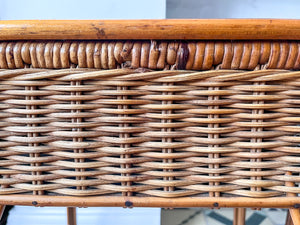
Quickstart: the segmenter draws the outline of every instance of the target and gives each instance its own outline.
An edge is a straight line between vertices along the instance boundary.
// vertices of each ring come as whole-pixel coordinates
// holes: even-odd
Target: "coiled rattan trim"
[[[217,67],[223,69],[233,69],[252,70],[259,65],[266,69],[277,69],[298,70],[300,66],[299,42],[255,41],[238,41],[234,42],[230,41],[154,41],[50,41],[32,42],[28,41],[22,42],[0,42],[0,68],[7,69],[24,68],[24,67],[57,69],[74,67],[87,68],[107,69],[124,68],[124,67],[137,68],[142,67],[156,70],[167,69],[208,70]]]

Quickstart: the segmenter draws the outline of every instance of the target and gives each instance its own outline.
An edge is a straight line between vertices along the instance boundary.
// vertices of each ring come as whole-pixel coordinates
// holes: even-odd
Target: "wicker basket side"
[[[119,200],[123,202],[122,196],[142,196],[168,198],[207,196],[213,199],[222,196],[260,198],[266,198],[300,193],[299,187],[293,187],[285,182],[299,183],[299,109],[299,71],[271,70],[241,71],[237,70],[185,71],[160,71],[144,72],[127,69],[105,70],[81,69],[55,70],[33,69],[0,70],[0,95],[1,111],[0,130],[1,146],[0,195],[17,194],[84,196],[120,196]]]

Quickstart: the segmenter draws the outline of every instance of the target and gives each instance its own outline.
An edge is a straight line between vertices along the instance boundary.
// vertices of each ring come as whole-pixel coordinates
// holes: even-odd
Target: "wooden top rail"
[[[121,39],[129,39],[133,40],[144,39],[175,39],[182,40],[186,39],[193,40],[205,40],[209,39],[218,40],[300,40],[300,20],[266,19],[172,19],[164,20],[71,20],[56,20],[0,21],[0,40],[49,40],[53,39],[58,40],[98,40]]]

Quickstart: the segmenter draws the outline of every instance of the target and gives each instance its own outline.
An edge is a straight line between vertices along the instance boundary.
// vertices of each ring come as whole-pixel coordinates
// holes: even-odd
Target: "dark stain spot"
[[[254,25],[255,29],[262,29],[266,27],[263,25],[255,25],[255,27]]]
[[[295,209],[300,208],[300,204],[299,203],[295,203],[297,204],[294,204],[294,208],[297,208]]]
[[[219,207],[219,203],[215,202],[214,204],[213,202],[213,207]]]
[[[105,38],[106,34],[104,29],[102,28],[100,28],[94,24],[92,24],[93,29],[97,30],[96,31],[97,38],[101,39]]]
[[[32,205],[36,206],[38,203],[37,201],[32,201]]]
[[[10,48],[8,52],[9,55],[12,60],[13,58],[13,48]]]
[[[174,27],[171,25],[161,25],[158,27],[162,30],[166,30],[171,29]]]
[[[126,201],[125,204],[126,207],[132,207],[133,205],[134,204],[130,201]]]
[[[186,66],[188,60],[189,54],[188,47],[186,42],[184,42],[180,44],[178,55],[178,69],[180,70],[184,70]]]
[[[103,36],[105,36],[105,32],[103,28],[99,29],[98,27],[99,31],[98,32]]]

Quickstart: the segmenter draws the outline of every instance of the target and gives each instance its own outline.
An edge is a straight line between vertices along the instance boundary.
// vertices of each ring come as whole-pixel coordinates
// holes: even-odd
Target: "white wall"
[[[88,208],[77,208],[77,224],[80,225],[137,225],[160,225],[160,209],[156,208],[135,208],[131,209],[115,208],[101,208],[99,207],[95,208],[92,207]],[[17,206],[12,209],[8,218],[8,225],[66,225],[67,223],[66,208],[60,207],[41,207],[21,206]]]
[[[14,20],[37,19],[161,19],[165,18],[166,10],[166,0],[0,0],[0,20]]]
[[[291,18],[300,19],[300,0],[167,0],[167,18]]]

